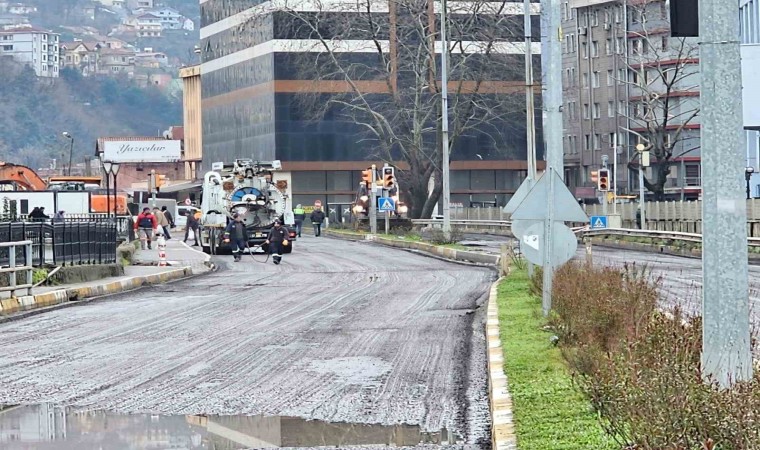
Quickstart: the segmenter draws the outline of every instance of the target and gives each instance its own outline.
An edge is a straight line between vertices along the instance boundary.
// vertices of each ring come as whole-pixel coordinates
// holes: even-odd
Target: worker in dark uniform
[[[234,261],[237,262],[241,260],[243,250],[247,247],[248,235],[247,230],[245,225],[242,221],[242,217],[237,213],[233,215],[233,221],[230,222],[226,228],[224,234],[224,243],[231,243],[232,252],[234,257]]]
[[[274,226],[270,232],[265,243],[269,245],[270,254],[274,254],[273,259],[274,264],[280,264],[283,252],[283,248],[289,244],[288,238],[289,232],[286,227],[282,226],[280,220],[275,220]]]

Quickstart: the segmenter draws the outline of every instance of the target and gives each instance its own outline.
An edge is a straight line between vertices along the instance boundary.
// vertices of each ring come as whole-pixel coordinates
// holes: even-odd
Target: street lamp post
[[[745,168],[746,190],[746,197],[747,199],[751,199],[751,195],[750,182],[752,175],[754,172],[754,168],[752,167],[747,167]]]
[[[646,217],[645,194],[644,177],[645,157],[648,161],[648,152],[645,152],[645,145],[641,144],[637,144],[636,149],[639,153],[639,175],[640,207],[641,226],[641,230],[646,229]]]
[[[67,175],[71,177],[71,169],[73,154],[74,138],[69,132],[65,131],[61,134],[65,137],[70,140],[70,151],[69,160],[68,171]]]
[[[118,204],[117,199],[117,177],[120,167],[120,163],[111,163],[111,170],[113,174],[113,180],[114,202],[114,208],[113,210],[115,219],[117,216],[117,208]]]
[[[101,167],[103,172],[105,176],[106,184],[106,189],[107,207],[106,212],[107,216],[110,216],[110,210],[111,212],[110,203],[110,175],[112,168],[113,163],[104,161],[101,157]]]

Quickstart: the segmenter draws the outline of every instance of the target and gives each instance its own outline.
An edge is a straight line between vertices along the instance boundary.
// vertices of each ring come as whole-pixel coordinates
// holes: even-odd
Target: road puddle
[[[402,425],[388,426],[323,422],[291,417],[267,416],[226,416],[121,414],[99,411],[80,411],[48,404],[0,407],[0,447],[4,450],[136,450],[140,449],[231,450],[253,448],[376,447],[411,447],[421,445],[461,445],[461,439],[445,429],[435,433],[424,433],[417,426]]]

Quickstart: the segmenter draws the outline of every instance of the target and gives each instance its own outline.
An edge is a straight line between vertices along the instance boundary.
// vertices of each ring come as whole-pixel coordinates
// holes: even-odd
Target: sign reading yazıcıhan
[[[117,162],[173,162],[181,159],[181,148],[179,140],[157,140],[153,141],[108,141],[104,142],[103,156],[104,161]]]

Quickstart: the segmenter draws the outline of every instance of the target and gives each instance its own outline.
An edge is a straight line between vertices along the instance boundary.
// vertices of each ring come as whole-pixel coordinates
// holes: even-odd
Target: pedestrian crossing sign
[[[608,227],[608,217],[606,216],[592,216],[590,221],[591,223],[591,228],[594,229],[603,229]]]
[[[392,198],[386,197],[381,197],[378,201],[378,207],[379,211],[384,212],[392,212],[396,210],[395,206],[395,202]]]

